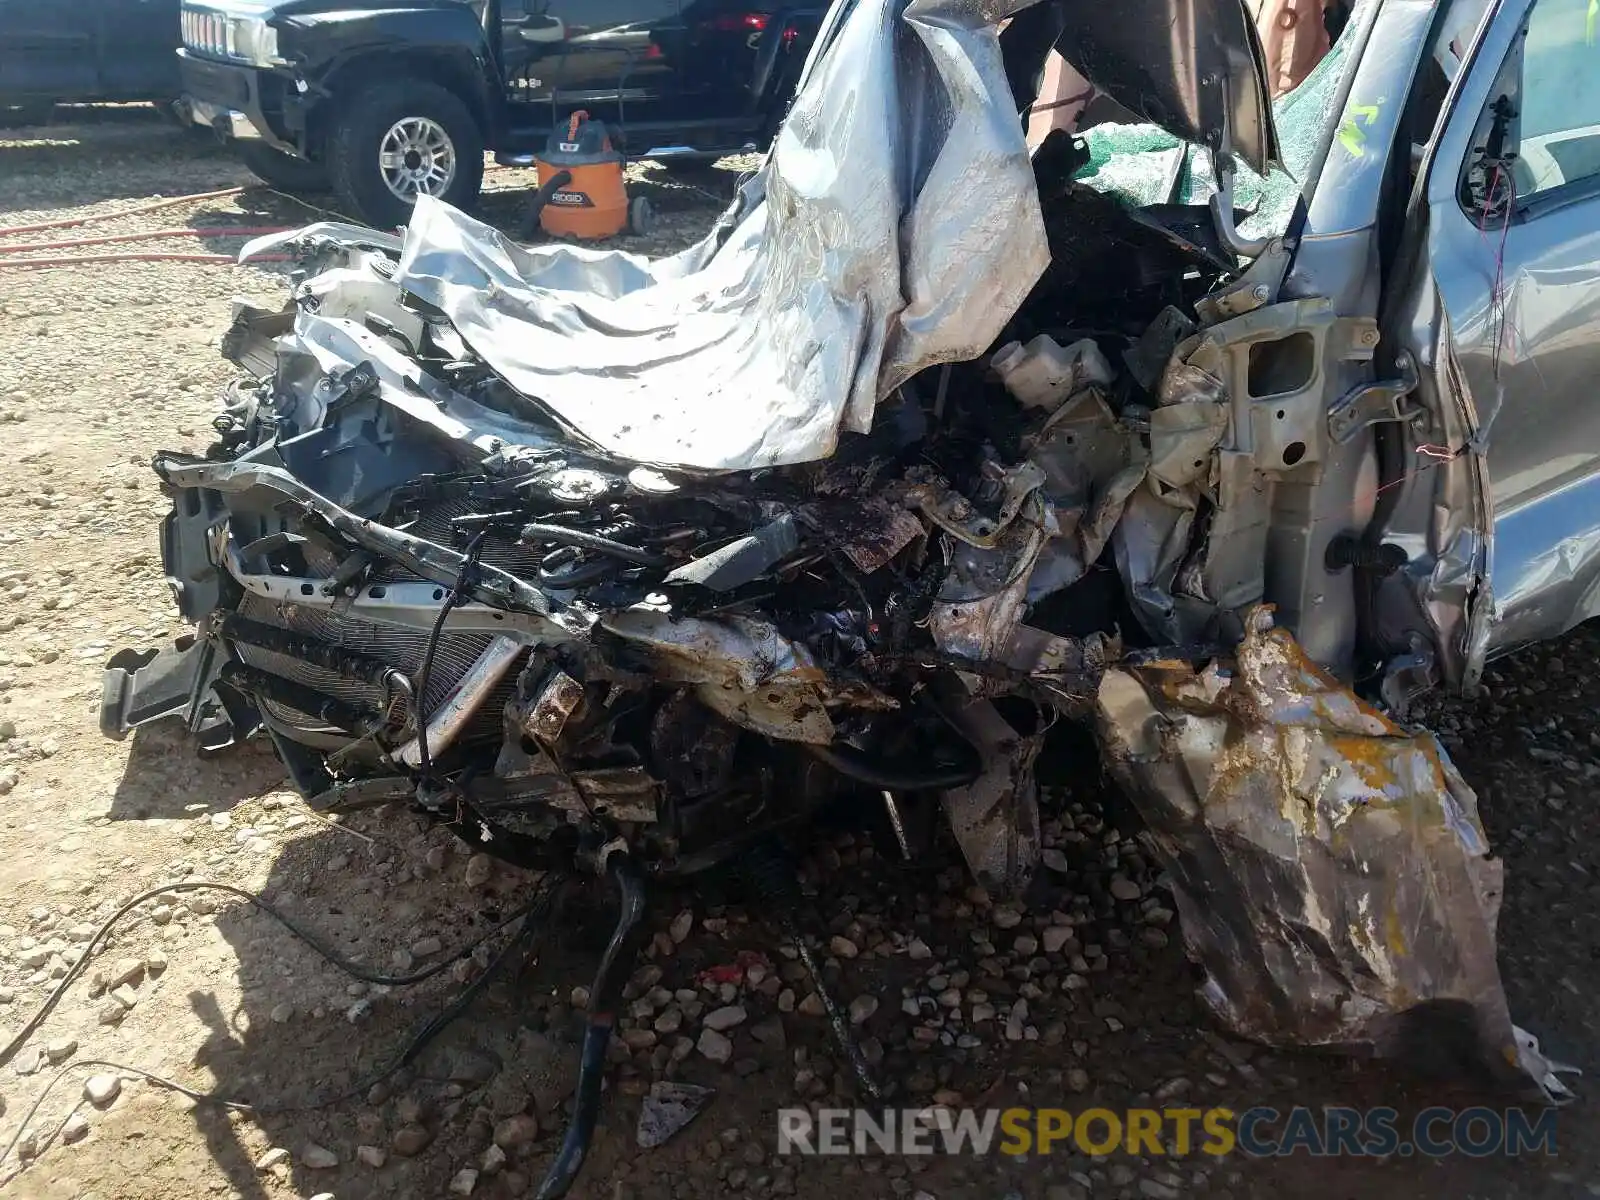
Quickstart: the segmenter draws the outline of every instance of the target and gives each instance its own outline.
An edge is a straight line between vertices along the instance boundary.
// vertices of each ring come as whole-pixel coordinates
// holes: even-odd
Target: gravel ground
[[[0,830],[0,1030],[15,1032],[118,903],[141,890],[206,878],[257,892],[378,972],[405,974],[439,962],[525,901],[533,879],[474,858],[406,813],[384,810],[331,824],[308,812],[257,745],[205,760],[162,728],[114,745],[96,731],[100,666],[110,651],[179,633],[160,575],[155,528],[166,507],[144,465],[156,448],[202,449],[217,390],[231,372],[214,350],[235,294],[276,302],[283,282],[274,271],[151,261],[0,272],[0,424],[14,465],[0,476]],[[414,1063],[353,1099],[307,1107],[352,1089],[485,967],[481,953],[414,987],[354,984],[249,906],[217,893],[169,892],[126,921],[28,1046],[0,1071],[0,1150],[61,1071],[15,1153],[0,1161],[0,1191],[49,1198],[521,1196],[544,1172],[563,1126],[584,983],[606,933],[601,904],[578,904],[537,957],[520,961]],[[1230,1106],[1492,1104],[1470,1086],[1339,1059],[1268,1052],[1220,1038],[1197,1004],[1170,905],[1133,839],[1133,826],[1081,747],[1063,744],[1047,769],[1050,866],[1022,906],[997,905],[973,887],[942,837],[904,863],[883,828],[822,829],[802,863],[817,951],[897,1103]],[[707,1196],[976,1197],[1376,1196],[1545,1197],[1600,1194],[1591,1104],[1563,1111],[1555,1159],[1355,1162],[1138,1157],[792,1159],[775,1156],[777,1108],[850,1101],[848,1078],[794,955],[731,880],[657,897],[648,957],[632,983],[600,1131],[577,1196],[658,1200]],[[1597,1060],[1596,814],[1597,631],[1592,627],[1493,669],[1486,697],[1429,710],[1471,782],[1509,871],[1501,941],[1513,1009],[1555,1055],[1581,1065]],[[133,110],[101,110],[0,141],[0,225],[19,226],[251,182],[219,149]],[[252,187],[240,195],[4,241],[34,243],[146,230],[291,224],[316,215],[289,199]],[[650,254],[680,249],[706,228],[742,164],[728,164],[706,193],[676,185],[647,165],[633,170],[663,219],[654,236],[619,243]],[[707,1111],[663,1148],[639,1150],[633,1135],[644,1091],[664,1077],[715,1089]],[[259,1099],[277,1111],[223,1111],[89,1060],[136,1065],[203,1090]],[[514,227],[527,173],[491,172],[486,215]],[[192,237],[108,249],[196,251]],[[219,236],[202,248],[230,252],[239,240]]]

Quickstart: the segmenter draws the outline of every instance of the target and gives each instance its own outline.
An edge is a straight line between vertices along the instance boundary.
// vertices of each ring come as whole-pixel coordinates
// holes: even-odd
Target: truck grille
[[[185,7],[181,14],[181,31],[184,47],[197,53],[219,58],[230,58],[235,56],[229,21],[222,14],[201,9]]]

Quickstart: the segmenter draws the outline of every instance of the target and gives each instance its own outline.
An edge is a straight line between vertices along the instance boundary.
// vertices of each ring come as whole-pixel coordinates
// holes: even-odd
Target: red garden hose
[[[62,219],[26,226],[0,228],[0,238],[86,224],[99,221],[140,215],[186,203],[225,198],[240,194],[245,190],[242,186],[214,191],[167,198],[131,208]]]
[[[128,262],[183,262],[214,265],[242,266],[234,256],[219,254],[149,252],[145,253],[121,253],[47,258],[43,259],[21,258],[0,259],[0,268],[40,268],[70,266],[86,264]],[[251,263],[291,261],[292,255],[257,255]]]
[[[49,250],[68,249],[132,241],[187,237],[203,237],[255,236],[287,232],[291,227],[233,227],[191,228],[186,227],[32,244],[0,245],[0,254],[32,253]]]

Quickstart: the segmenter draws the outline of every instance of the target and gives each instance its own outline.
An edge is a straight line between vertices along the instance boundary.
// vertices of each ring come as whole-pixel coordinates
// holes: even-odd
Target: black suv
[[[0,0],[0,109],[21,108],[29,118],[46,115],[55,103],[171,101],[179,94],[179,70],[172,54],[178,44],[179,0]]]
[[[693,162],[767,145],[781,120],[824,9],[819,0],[801,0],[805,7],[783,7],[784,0],[218,0],[182,5],[184,107],[194,123],[210,126],[234,143],[247,165],[273,185],[298,191],[329,183],[349,211],[379,228],[403,224],[418,193],[469,206],[479,191],[486,148],[504,162],[526,164],[568,114],[580,108],[609,124],[626,154],[671,162]]]

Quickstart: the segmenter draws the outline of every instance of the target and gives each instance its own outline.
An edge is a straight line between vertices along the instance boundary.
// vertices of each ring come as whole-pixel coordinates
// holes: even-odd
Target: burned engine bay
[[[1364,352],[1316,297],[1273,304],[1256,268],[1284,262],[1281,239],[1245,269],[1204,206],[1129,208],[1075,180],[1083,147],[1057,134],[1031,159],[1048,257],[981,353],[924,365],[881,393],[868,422],[832,421],[824,449],[726,470],[687,464],[663,429],[659,455],[617,454],[616,443],[649,444],[649,429],[616,428],[610,446],[491,361],[482,324],[514,309],[499,285],[474,285],[471,318],[408,283],[469,257],[511,277],[527,251],[426,198],[405,238],[330,223],[279,238],[299,259],[291,302],[276,312],[239,304],[222,352],[245,373],[229,390],[206,455],[157,454],[153,467],[175,500],[162,531],[164,567],[194,638],[161,652],[123,652],[107,671],[102,725],[110,735],[176,716],[211,750],[256,734],[269,738],[299,791],[325,812],[393,802],[417,805],[475,847],[528,867],[587,867],[622,884],[624,916],[605,963],[623,962],[645,882],[761,854],[832,804],[941,809],[975,877],[998,892],[1025,888],[1041,853],[1034,762],[1052,725],[1069,720],[1095,732],[1106,767],[1147,821],[1146,840],[1169,872],[1205,1002],[1227,1026],[1268,1043],[1399,1053],[1425,1010],[1466,1027],[1479,1056],[1551,1100],[1567,1091],[1532,1039],[1511,1023],[1494,956],[1500,881],[1471,794],[1431,735],[1404,727],[1314,662],[1263,602],[1271,554],[1262,517],[1279,472],[1317,452],[1284,428],[1241,421],[1238,391],[1260,331],[1302,333],[1335,358]],[[708,379],[706,425],[749,421],[735,390]],[[711,240],[760,239],[746,192]],[[607,988],[597,981],[586,1074],[603,1064]]]

